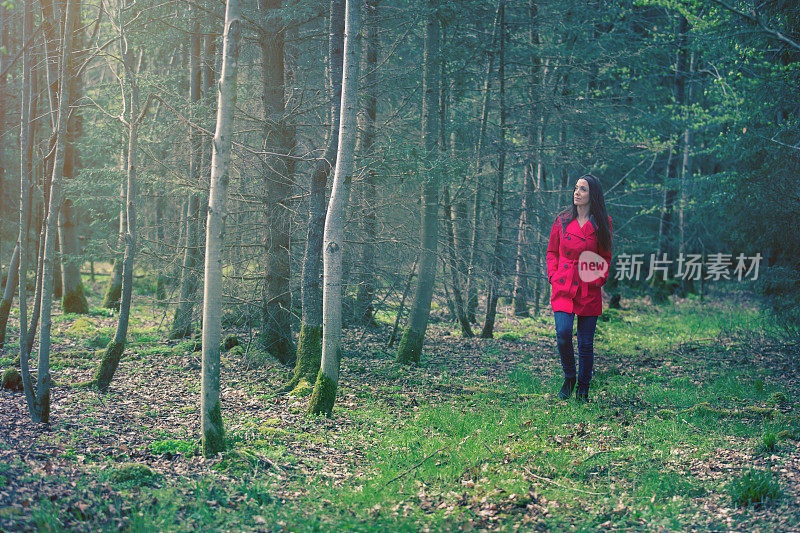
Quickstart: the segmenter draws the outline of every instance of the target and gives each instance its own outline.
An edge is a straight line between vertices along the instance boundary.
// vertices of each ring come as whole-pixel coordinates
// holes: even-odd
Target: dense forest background
[[[795,187],[800,11],[793,2],[746,3],[645,1],[629,2],[368,2],[356,12],[360,28],[351,51],[358,79],[355,110],[341,108],[345,3],[265,1],[243,5],[236,105],[223,253],[223,324],[255,328],[267,352],[289,367],[321,341],[321,237],[340,129],[350,111],[357,114],[341,276],[344,323],[369,324],[384,309],[412,308],[398,359],[418,362],[431,304],[447,305],[467,336],[477,321],[483,337],[491,337],[497,304],[513,304],[517,316],[546,309],[548,297],[543,251],[554,215],[569,203],[571,187],[579,176],[591,173],[601,178],[614,225],[614,263],[608,295],[627,290],[648,291],[660,303],[670,294],[702,293],[705,280],[744,279],[770,299],[782,326],[795,329],[800,263],[784,237],[800,200]],[[3,3],[2,12],[0,255],[5,273],[16,270],[14,242],[26,234],[22,265],[34,295],[33,333],[48,282],[67,312],[88,313],[80,275],[96,276],[96,264],[114,264],[103,306],[119,309],[123,264],[130,258],[133,277],[145,279],[134,298],[173,308],[170,338],[188,337],[196,330],[202,309],[204,248],[218,77],[223,65],[223,4],[54,2]],[[613,272],[632,257],[642,258],[641,274]],[[692,255],[702,268],[690,276],[680,262]],[[51,238],[46,238],[51,202],[55,210]],[[412,303],[409,291],[416,270],[420,281]],[[125,327],[115,341],[124,345]]]

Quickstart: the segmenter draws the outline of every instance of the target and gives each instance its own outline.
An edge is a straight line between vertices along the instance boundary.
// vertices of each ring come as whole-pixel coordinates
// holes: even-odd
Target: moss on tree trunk
[[[306,381],[310,387],[315,381],[317,375],[320,369],[322,344],[322,326],[318,326],[302,323],[298,340],[297,357],[292,379],[276,392],[283,393],[293,391],[302,381]]]
[[[225,450],[224,435],[224,430],[222,421],[220,404],[218,401],[209,413],[210,423],[206,428],[203,434],[202,444],[204,456],[209,457]]]
[[[76,289],[65,293],[62,298],[62,309],[64,313],[88,314],[89,308],[83,285],[79,284]]]
[[[100,365],[94,376],[98,389],[103,392],[107,390],[113,377],[120,360],[125,347],[125,342],[119,343],[112,341],[108,344]]]
[[[337,385],[320,370],[318,373],[312,396],[308,408],[308,412],[315,415],[322,414],[328,417],[331,417],[337,389]]]
[[[119,259],[115,261],[112,274],[109,281],[109,284],[105,293],[102,307],[117,311],[119,310],[122,287],[122,260]]]
[[[424,335],[409,327],[404,330],[398,350],[396,361],[402,364],[419,364],[424,339]]]

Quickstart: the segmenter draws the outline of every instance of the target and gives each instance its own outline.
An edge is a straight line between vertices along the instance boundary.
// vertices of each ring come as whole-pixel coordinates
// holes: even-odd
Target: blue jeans
[[[587,387],[591,379],[593,363],[593,339],[598,316],[582,316],[577,317],[577,329],[579,360],[577,378],[578,383]],[[566,378],[576,378],[575,359],[572,339],[573,333],[573,320],[574,314],[561,311],[554,311],[557,336],[557,344],[563,371]]]

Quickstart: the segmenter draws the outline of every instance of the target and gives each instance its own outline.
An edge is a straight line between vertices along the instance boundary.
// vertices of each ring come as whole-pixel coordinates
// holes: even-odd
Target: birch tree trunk
[[[339,380],[342,339],[342,256],[344,249],[344,227],[352,177],[357,130],[357,100],[359,65],[358,36],[360,28],[360,0],[347,0],[345,10],[343,74],[338,151],[333,183],[325,221],[323,256],[323,330],[321,360],[321,366],[308,407],[310,413],[331,416]]]
[[[498,76],[499,80],[499,124],[500,128],[499,139],[499,159],[496,179],[495,200],[496,236],[492,260],[492,272],[490,278],[486,317],[481,334],[481,338],[492,338],[496,315],[502,272],[502,242],[504,223],[504,181],[506,150],[505,142],[506,128],[505,87],[505,62],[504,53],[505,31],[504,14],[505,1],[501,0],[498,8],[500,21],[499,58]]]
[[[236,99],[239,50],[241,27],[239,0],[228,0],[226,6],[221,77],[218,86],[218,101],[215,133],[212,146],[211,179],[206,233],[204,283],[202,351],[201,406],[201,426],[203,453],[210,456],[224,450],[224,434],[219,397],[220,387],[220,356],[222,297],[222,247],[224,236],[225,210],[228,188],[233,128]]]
[[[169,337],[174,340],[191,336],[193,329],[192,319],[197,281],[196,269],[198,252],[199,201],[197,192],[193,191],[188,198],[189,202],[185,224],[186,245],[182,263],[179,301],[174,315]],[[193,25],[190,48],[190,101],[191,105],[190,120],[194,123],[198,122],[201,97],[202,74],[201,63],[201,50],[203,39],[201,31],[199,6],[193,5],[192,9]],[[189,150],[189,182],[192,187],[200,187],[201,139],[200,133],[191,124],[188,128]]]
[[[440,31],[436,0],[428,0],[425,7],[427,11],[425,31],[422,117],[422,138],[424,150],[422,173],[425,177],[422,187],[422,215],[421,238],[422,247],[419,268],[418,284],[407,324],[398,347],[397,362],[404,364],[419,363],[428,322],[437,266],[438,225],[439,159],[438,141],[439,133],[439,92]]]
[[[65,9],[65,20],[61,51],[59,74],[60,82],[56,135],[56,142],[49,196],[49,206],[46,220],[43,259],[39,350],[37,368],[37,381],[35,397],[30,414],[33,421],[47,423],[49,419],[50,405],[50,388],[51,384],[49,360],[50,350],[51,315],[53,295],[53,267],[58,216],[63,197],[62,184],[64,165],[69,107],[68,102],[68,88],[69,64],[72,46],[73,31],[79,11],[78,0],[68,0]]]
[[[301,277],[301,296],[302,318],[295,366],[292,379],[277,392],[289,392],[301,384],[311,387],[315,383],[320,367],[322,343],[322,295],[320,291],[320,279],[321,254],[326,211],[326,184],[330,173],[337,160],[340,124],[345,6],[344,0],[331,0],[330,9],[328,84],[331,98],[331,123],[326,150],[317,163],[311,178],[309,205],[309,221]]]
[[[281,8],[282,0],[259,0],[258,8],[262,18],[259,37],[262,63],[262,95],[264,126],[263,130],[264,146],[279,155],[266,157],[262,168],[266,203],[264,211],[267,230],[264,241],[266,261],[265,281],[262,298],[262,321],[261,340],[267,352],[285,365],[293,365],[296,361],[296,350],[292,339],[291,322],[290,252],[289,226],[294,163],[291,157],[294,147],[294,133],[288,121],[285,97],[284,44],[285,37],[283,27],[284,22],[274,13]]]

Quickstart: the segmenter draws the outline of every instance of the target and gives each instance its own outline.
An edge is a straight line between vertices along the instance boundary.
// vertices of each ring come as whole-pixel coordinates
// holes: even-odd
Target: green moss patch
[[[113,466],[101,472],[99,477],[101,481],[105,481],[130,487],[153,486],[161,476],[146,465],[138,463],[125,463],[119,465]]]
[[[13,391],[23,391],[23,386],[22,379],[20,373],[14,368],[8,368],[3,373],[0,382],[0,388]]]
[[[321,369],[318,374],[311,399],[309,403],[308,412],[315,415],[322,414],[331,417],[336,394],[337,386]]]
[[[67,333],[77,336],[82,336],[87,335],[95,331],[98,326],[91,320],[85,317],[78,317],[67,329]]]
[[[423,335],[409,327],[405,329],[399,346],[396,361],[402,364],[419,364],[424,339]]]

